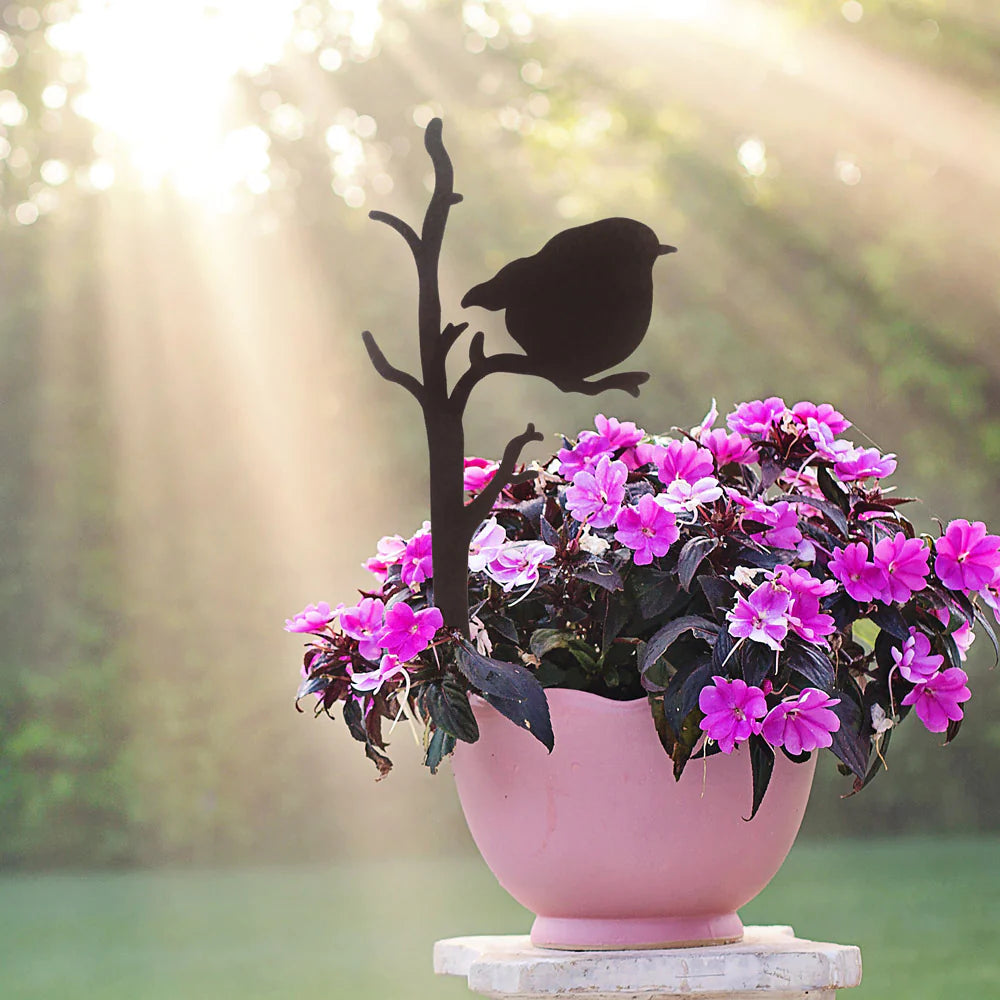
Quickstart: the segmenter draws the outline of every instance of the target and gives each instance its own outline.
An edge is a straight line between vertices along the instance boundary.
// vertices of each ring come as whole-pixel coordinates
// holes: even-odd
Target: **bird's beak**
[[[657,256],[659,256],[677,252],[677,248],[673,246],[667,245],[659,245],[658,250]]]

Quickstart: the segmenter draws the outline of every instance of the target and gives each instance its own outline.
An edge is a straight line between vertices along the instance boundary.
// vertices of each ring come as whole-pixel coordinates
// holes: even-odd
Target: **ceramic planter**
[[[760,893],[782,864],[800,827],[816,763],[794,764],[778,752],[770,786],[758,814],[751,822],[751,771],[747,748],[690,762],[680,782],[674,782],[670,762],[659,743],[645,699],[621,703],[578,691],[555,689],[547,691],[555,737],[553,754],[477,697],[473,705],[481,734],[477,744],[460,743],[452,759],[457,788],[472,836],[498,881],[516,900],[536,914],[530,938],[537,946],[568,949],[650,948],[740,941],[743,927],[736,910]]]

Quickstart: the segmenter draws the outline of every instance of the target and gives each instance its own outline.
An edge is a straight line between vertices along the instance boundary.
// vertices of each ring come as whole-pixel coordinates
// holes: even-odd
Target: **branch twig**
[[[514,468],[525,445],[532,441],[544,441],[544,436],[536,430],[533,423],[529,423],[525,431],[508,442],[498,469],[494,476],[475,499],[465,506],[464,511],[473,529],[487,517],[502,489],[511,482]]]
[[[386,212],[374,210],[368,213],[370,219],[384,223],[401,235],[406,242],[415,258],[420,251],[421,239],[410,225],[396,216]]]
[[[364,330],[362,337],[366,349],[375,370],[386,380],[400,385],[409,391],[423,407],[425,399],[424,387],[416,377],[409,373],[397,368],[390,364],[370,332]]]
[[[438,352],[442,358],[446,358],[449,352],[461,335],[469,327],[469,322],[463,322],[457,325],[449,322],[445,327],[441,334],[437,347]]]

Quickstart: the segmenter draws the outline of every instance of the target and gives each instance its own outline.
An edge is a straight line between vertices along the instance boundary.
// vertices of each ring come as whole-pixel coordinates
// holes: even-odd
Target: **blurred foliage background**
[[[440,113],[464,202],[454,210],[441,266],[446,317],[458,320],[460,294],[511,258],[533,252],[559,228],[614,214],[641,218],[682,252],[658,266],[654,322],[635,362],[654,374],[640,399],[564,397],[547,384],[504,376],[478,389],[466,422],[469,453],[493,456],[527,417],[551,435],[590,425],[595,408],[661,430],[695,424],[709,406],[772,394],[834,402],[883,449],[899,453],[899,490],[925,498],[917,523],[966,515],[1000,525],[1000,360],[997,319],[1000,302],[1000,13],[991,0],[671,1],[615,4],[422,0],[174,0],[0,2],[0,864],[7,869],[362,858],[469,851],[448,776],[425,776],[398,732],[397,770],[382,786],[340,726],[294,714],[299,644],[280,623],[307,602],[348,600],[379,535],[414,530],[426,514],[423,433],[410,398],[370,371],[358,333],[370,328],[396,363],[415,361],[415,276],[401,240],[366,218],[373,206],[419,221],[430,175],[420,128]],[[856,799],[826,761],[805,824],[810,836],[1000,829],[1000,694],[984,637],[970,653],[973,696],[960,739],[947,749],[914,724],[894,742],[889,772]],[[496,345],[507,339],[497,316],[476,316]]]

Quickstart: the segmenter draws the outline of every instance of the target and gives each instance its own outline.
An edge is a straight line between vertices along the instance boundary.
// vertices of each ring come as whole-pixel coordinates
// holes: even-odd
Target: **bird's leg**
[[[610,389],[620,389],[637,398],[640,393],[640,386],[649,380],[649,372],[634,371],[613,374],[594,381],[584,380],[567,380],[551,376],[550,381],[563,391],[591,395],[596,395]]]

